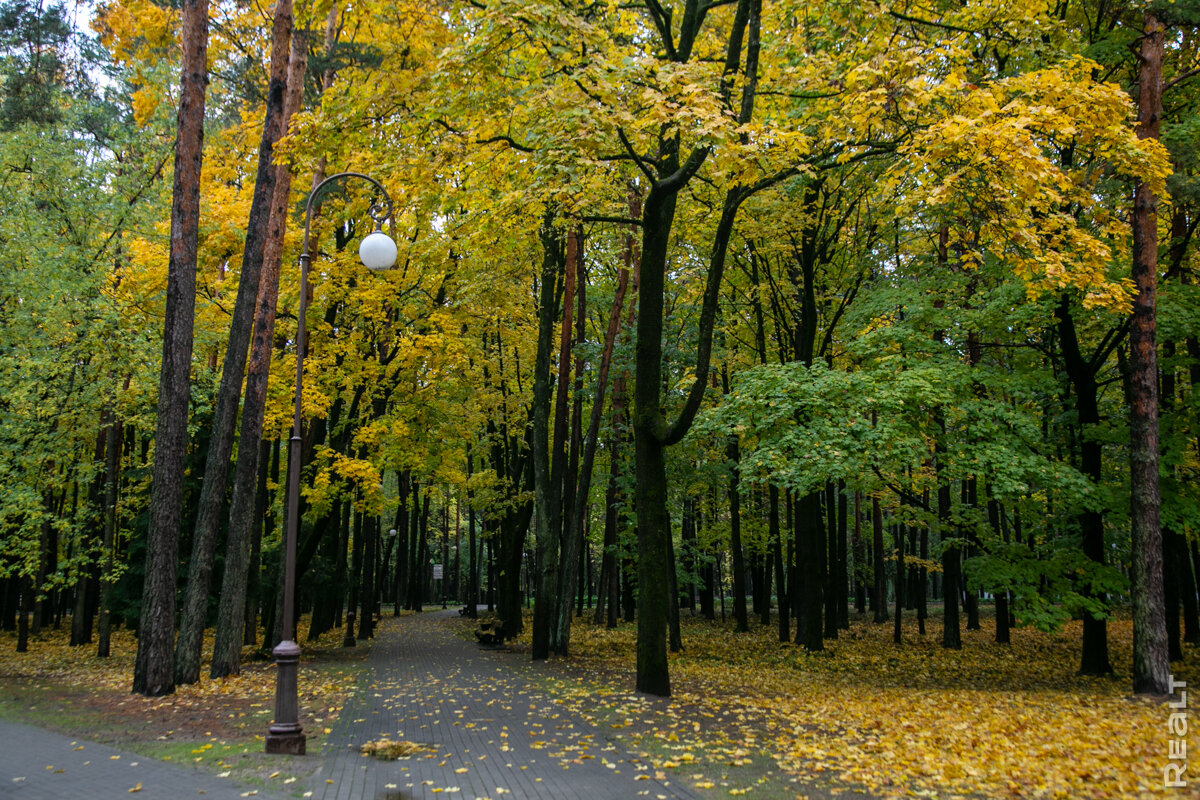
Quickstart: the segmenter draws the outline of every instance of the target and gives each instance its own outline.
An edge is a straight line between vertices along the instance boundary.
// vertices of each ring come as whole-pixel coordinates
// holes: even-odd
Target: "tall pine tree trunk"
[[[174,651],[176,578],[179,529],[181,523],[195,299],[205,92],[207,84],[208,0],[182,0],[182,66],[173,185],[170,243],[161,372],[159,389],[149,525],[137,652],[132,687],[133,692],[154,697],[174,692]]]
[[[1136,289],[1130,336],[1130,385],[1131,399],[1130,430],[1132,559],[1133,643],[1133,686],[1135,693],[1167,694],[1169,678],[1163,591],[1163,576],[1158,465],[1158,420],[1156,326],[1157,241],[1157,198],[1149,185],[1142,183],[1135,188],[1132,222],[1133,234],[1133,279]],[[1138,53],[1138,137],[1158,139],[1162,109],[1163,26],[1152,9],[1145,13],[1144,31]]]

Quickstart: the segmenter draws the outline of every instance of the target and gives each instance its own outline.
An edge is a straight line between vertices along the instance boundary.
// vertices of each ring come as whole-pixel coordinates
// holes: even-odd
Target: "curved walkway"
[[[654,770],[625,753],[619,744],[556,704],[537,687],[536,670],[526,655],[500,650],[487,650],[456,636],[441,621],[456,611],[437,611],[401,618],[391,631],[379,631],[354,696],[348,701],[326,743],[324,761],[310,787],[316,800],[363,800],[547,798],[554,800],[634,800],[640,797],[693,799],[699,797],[678,782],[656,777]],[[383,739],[419,745],[421,749],[396,761],[361,756],[362,744]]]

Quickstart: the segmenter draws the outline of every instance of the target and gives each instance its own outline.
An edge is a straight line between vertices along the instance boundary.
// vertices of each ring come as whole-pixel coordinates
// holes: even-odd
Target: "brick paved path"
[[[245,786],[186,767],[136,755],[100,744],[75,739],[42,729],[18,723],[0,721],[0,797],[16,800],[127,800],[132,797],[147,800],[182,800],[201,797],[211,800],[233,800],[248,796],[260,800],[288,797],[263,788]]]
[[[550,798],[554,800],[626,800],[699,797],[672,777],[657,780],[651,767],[632,758],[603,732],[564,711],[537,688],[537,669],[526,654],[484,649],[455,635],[441,621],[454,610],[403,617],[392,631],[378,633],[355,695],[348,701],[326,743],[323,763],[310,786],[315,800],[406,800],[425,797],[449,800]],[[382,760],[360,755],[361,744],[381,739],[422,744],[426,750],[400,760]]]

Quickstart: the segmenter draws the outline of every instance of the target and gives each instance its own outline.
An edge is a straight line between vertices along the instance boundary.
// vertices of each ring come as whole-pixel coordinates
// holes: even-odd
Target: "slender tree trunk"
[[[292,0],[277,0],[272,41],[272,57],[263,132],[260,142],[258,164],[237,293],[213,419],[212,431],[196,523],[188,583],[180,621],[180,630],[175,653],[175,680],[179,683],[194,683],[199,679],[200,657],[213,562],[226,496],[228,468],[233,447],[236,419],[255,311],[276,174],[273,158],[273,149],[283,130],[282,120],[292,22]],[[250,444],[250,452],[257,454],[257,439]]]
[[[904,587],[906,580],[904,558],[905,554],[903,538],[904,528],[903,524],[896,524],[894,538],[896,545],[897,565],[895,577],[895,602],[893,640],[895,644],[902,644],[902,614],[904,607]]]
[[[855,494],[854,530],[852,541],[852,545],[854,556],[854,576],[855,608],[856,614],[863,615],[867,608],[867,596],[864,572],[867,548],[866,543],[861,534],[862,510],[862,494],[859,490]]]
[[[244,637],[244,612],[256,492],[255,488],[274,335],[283,244],[291,183],[288,167],[271,165],[271,170],[278,173],[270,182],[273,194],[269,200],[267,230],[261,235],[260,278],[254,309],[253,334],[241,421],[239,446],[230,514],[216,638],[210,674],[214,678],[240,673],[240,650]],[[273,48],[271,92],[279,90],[282,112],[276,124],[284,131],[291,116],[299,108],[307,62],[307,44],[302,32],[292,36],[291,0],[277,0]],[[275,85],[276,60],[284,62],[285,75],[279,87]],[[289,48],[293,62],[289,65],[287,53]]]
[[[260,597],[261,546],[264,532],[269,529],[269,511],[271,504],[268,485],[270,476],[272,455],[278,452],[277,442],[261,441],[259,449],[259,458],[258,479],[255,494],[255,505],[250,546],[250,556],[247,575],[247,586],[244,619],[243,646],[254,646],[258,644],[257,625]]]
[[[365,536],[363,512],[355,510],[352,514],[353,523],[352,534],[352,546],[346,603],[346,622],[342,643],[342,647],[354,647],[356,643],[356,626],[360,580],[362,569],[362,562],[363,544]]]
[[[108,658],[111,652],[111,621],[112,587],[115,564],[115,551],[118,487],[122,445],[122,423],[113,417],[106,447],[104,518],[102,565],[100,575],[99,613],[97,631],[97,657]],[[112,414],[110,404],[108,410]]]
[[[772,553],[771,558],[774,568],[778,610],[778,638],[780,642],[787,642],[790,638],[790,625],[788,593],[794,590],[794,586],[788,587],[786,580],[786,567],[784,562],[779,515],[779,488],[772,483],[768,488],[768,531]],[[764,616],[769,616],[770,596],[765,597],[766,610]]]
[[[1133,686],[1135,693],[1166,694],[1169,690],[1167,641],[1165,625],[1158,464],[1158,418],[1156,328],[1157,236],[1157,199],[1150,186],[1142,182],[1135,190],[1132,222],[1133,234],[1133,280],[1137,290],[1130,333],[1131,465],[1132,587],[1134,633],[1133,656]],[[1158,139],[1162,109],[1163,26],[1153,10],[1146,10],[1138,58],[1138,137]]]
[[[83,563],[77,583],[70,638],[70,646],[80,646],[92,643],[93,619],[89,611],[89,598],[98,576],[99,561],[102,555],[103,528],[106,511],[103,506],[104,488],[107,476],[101,469],[91,482],[88,493],[88,506],[96,511],[93,519],[81,533],[79,543]],[[108,439],[115,434],[108,419],[110,406],[106,403],[101,413],[93,458],[95,464],[105,463]]]
[[[155,447],[145,571],[137,651],[132,692],[154,697],[172,693],[175,689],[173,654],[178,541],[182,510],[195,298],[205,93],[207,82],[208,0],[182,0],[182,68],[174,170],[169,263]]]
[[[925,635],[925,622],[928,617],[927,596],[927,569],[922,565],[917,571],[917,606],[919,635]],[[929,553],[929,530],[927,525],[923,525],[920,531],[920,547],[919,556],[923,564],[928,561]],[[925,494],[926,504],[928,506],[928,490]]]
[[[848,500],[845,481],[840,478],[837,484],[837,577],[834,586],[836,593],[838,628],[849,630],[849,616],[848,535]]]
[[[669,651],[676,653],[681,652],[683,648],[680,624],[680,614],[677,564],[672,536],[668,535],[667,542],[669,568],[668,573],[668,643]]]
[[[1100,418],[1096,374],[1096,359],[1090,361],[1082,355],[1069,299],[1065,295],[1060,301],[1056,311],[1058,332],[1065,370],[1072,387],[1080,434],[1080,470],[1094,485],[1099,486],[1102,480],[1102,442],[1098,434]],[[1080,673],[1092,675],[1108,674],[1112,671],[1109,661],[1106,620],[1085,612],[1083,619],[1083,630]],[[1101,511],[1087,508],[1077,516],[1084,555],[1099,566],[1105,564],[1104,526]]]
[[[888,621],[887,600],[886,575],[884,552],[882,512],[878,496],[872,496],[873,573],[874,622],[878,624]]]
[[[466,605],[469,618],[477,618],[477,608],[480,596],[479,577],[479,563],[476,536],[476,522],[473,489],[468,488],[468,522],[469,570]],[[467,454],[467,466],[468,486],[473,474],[474,455],[468,445]]]
[[[825,538],[820,503],[820,490],[814,490],[804,495],[798,504],[796,524],[797,530],[797,558],[800,570],[798,589],[801,597],[800,609],[797,622],[796,644],[804,645],[808,651],[823,650],[823,564],[825,557]]]
[[[824,638],[836,639],[838,635],[839,611],[839,602],[837,598],[837,591],[840,584],[838,574],[839,555],[838,551],[837,504],[837,490],[835,481],[826,481],[825,493],[826,534],[827,553],[823,563],[827,571],[823,584],[823,591],[825,598],[825,621]]]
[[[27,576],[21,576],[18,581],[19,587],[19,597],[17,631],[18,635],[17,639],[16,652],[21,653],[28,652],[28,643],[30,631],[29,619],[32,595],[31,582]]]
[[[363,518],[364,538],[364,555],[361,576],[361,587],[359,626],[356,638],[362,640],[373,638],[375,602],[375,571],[378,542],[378,517],[368,513]]]
[[[554,637],[557,652],[565,657],[569,653],[571,601],[578,584],[578,566],[584,542],[584,527],[599,425],[602,415],[605,386],[598,386],[593,402],[586,439],[582,430],[582,378],[585,365],[581,347],[576,354],[574,388],[571,418],[571,451],[565,479],[562,568],[560,574],[560,596]],[[578,305],[575,315],[576,332],[575,343],[577,347],[585,340],[586,288],[586,274],[584,268],[584,242],[582,226],[568,234],[574,239],[574,245],[568,244],[568,262],[565,269],[573,272]],[[620,317],[620,303],[623,298],[617,297],[610,315],[609,329],[614,339]],[[602,359],[599,380],[606,382],[610,352],[606,334],[606,349]]]
[[[997,644],[1010,644],[1010,639],[1008,599],[1008,590],[1006,585],[994,590],[996,623],[995,640]],[[988,517],[995,536],[1007,542],[1007,536],[1004,532],[1001,520],[1002,510],[998,501],[989,497],[988,504]]]
[[[745,568],[741,535],[739,475],[739,448],[737,436],[729,436],[726,446],[726,458],[730,466],[728,494],[730,511],[730,544],[732,559],[733,596],[735,627],[736,632],[749,632],[746,601]],[[729,395],[730,388],[727,365],[722,366],[722,386],[724,394]],[[776,527],[778,521],[776,504]]]

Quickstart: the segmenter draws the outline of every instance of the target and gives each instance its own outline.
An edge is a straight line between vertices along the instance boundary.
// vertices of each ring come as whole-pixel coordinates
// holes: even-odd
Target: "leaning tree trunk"
[[[1141,182],[1135,189],[1132,223],[1133,233],[1132,275],[1136,291],[1130,335],[1130,429],[1132,560],[1133,640],[1133,686],[1135,693],[1164,694],[1169,690],[1168,660],[1163,591],[1163,573],[1158,472],[1158,421],[1156,327],[1157,240],[1157,199],[1150,185]],[[1138,52],[1138,137],[1158,139],[1162,106],[1163,27],[1152,10],[1145,13],[1144,33]]]
[[[631,244],[627,241],[625,266],[619,271],[617,289],[611,306],[587,431],[583,439],[584,447],[568,532],[569,541],[582,543],[584,521],[588,504],[594,464],[613,350],[620,325],[621,313],[628,284],[630,262],[634,257]],[[606,550],[601,571],[601,585],[615,573],[615,554],[611,555],[607,552],[610,535],[608,516],[614,510],[607,510],[605,529]],[[565,605],[559,616],[559,648],[562,655],[568,655],[570,627],[569,610]],[[598,624],[604,603],[604,589],[600,588],[595,617]],[[583,288],[582,256],[582,243],[578,255],[579,279],[581,293]],[[615,523],[611,528],[611,537],[615,546]],[[573,557],[573,549],[564,554],[564,558]],[[581,304],[579,311],[581,322],[584,310]],[[577,375],[581,373],[577,364]],[[611,455],[615,458],[615,449]]]
[[[214,557],[226,491],[228,469],[233,446],[236,418],[259,290],[260,277],[277,169],[273,162],[273,149],[286,124],[283,119],[289,48],[292,30],[292,0],[277,0],[273,28],[270,78],[267,91],[266,112],[260,145],[256,179],[248,222],[241,271],[214,413],[212,431],[196,522],[188,581],[176,650],[175,680],[179,683],[195,683],[199,678],[202,642]],[[256,438],[246,446],[256,459],[259,442]],[[241,629],[239,624],[237,647],[241,642]]]
[[[182,68],[174,170],[170,244],[163,344],[144,584],[132,691],[147,696],[162,696],[175,690],[173,655],[178,540],[182,509],[195,298],[205,94],[207,82],[208,0],[182,0]]]
[[[256,481],[274,336],[283,243],[292,177],[286,165],[278,165],[275,180],[263,257],[263,267],[256,303],[253,335],[242,414],[238,457],[236,466],[214,654],[210,672],[213,678],[239,673],[241,646],[244,638],[245,608],[252,529],[255,524]],[[290,57],[281,127],[285,128],[300,104],[307,61],[306,39],[301,32],[290,40]],[[290,4],[281,0],[276,7],[276,32],[279,39],[280,17],[290,11]],[[291,14],[287,13],[287,20],[281,24],[291,29]]]

